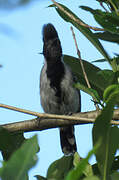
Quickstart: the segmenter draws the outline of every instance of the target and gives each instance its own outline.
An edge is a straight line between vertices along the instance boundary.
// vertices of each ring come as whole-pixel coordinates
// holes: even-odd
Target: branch
[[[0,107],[12,110],[19,112],[26,113],[24,114],[29,114],[34,116],[38,116],[38,117],[33,119],[20,122],[13,123],[1,125],[1,127],[5,128],[11,132],[22,132],[39,131],[48,129],[53,128],[61,127],[69,125],[87,124],[91,124],[95,122],[96,117],[98,116],[101,111],[94,111],[79,113],[74,114],[71,116],[59,115],[49,114],[45,114],[31,111],[22,109],[21,108],[17,108],[15,107],[2,104],[0,104]],[[113,121],[112,119],[111,124],[114,125],[119,125],[119,122],[114,120],[119,120],[119,109],[118,109],[114,111]]]
[[[104,31],[104,29],[102,28],[93,27],[87,24],[82,22],[82,21],[75,17],[64,9],[60,4],[53,0],[51,0],[55,5],[55,6],[61,10],[63,12],[74,21],[80,25],[84,27],[89,28],[96,31]]]

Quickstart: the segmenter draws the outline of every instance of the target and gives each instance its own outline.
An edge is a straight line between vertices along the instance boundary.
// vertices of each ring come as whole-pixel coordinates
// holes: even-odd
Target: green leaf
[[[3,158],[4,160],[8,160],[11,156],[13,153],[14,152],[20,147],[25,140],[24,135],[23,137],[23,133],[11,133],[5,129],[1,127],[0,128],[0,149],[2,152]]]
[[[96,90],[92,89],[93,88],[88,88],[85,86],[79,83],[78,83],[74,85],[74,87],[85,92],[86,93],[90,95],[94,98],[96,102],[100,103],[101,98],[99,96]]]
[[[96,60],[90,62],[92,63],[97,63],[106,62],[106,59],[100,59]]]
[[[85,24],[82,20],[78,17],[69,9],[65,6],[59,3],[58,4],[70,15],[68,15],[62,11],[57,7],[54,5],[53,5],[60,16],[66,21],[71,23],[82,33],[98,50],[109,62],[110,64],[110,58],[108,54],[104,49],[100,42],[95,36],[90,29],[87,28],[79,24],[78,21],[79,21]],[[76,22],[73,18],[77,19]]]
[[[61,159],[57,160],[51,164],[49,168],[48,169],[47,175],[47,179],[58,180],[63,180],[69,171],[74,167],[73,164],[73,156],[63,156]]]
[[[119,95],[119,91],[116,91],[112,93],[108,98],[106,105],[99,116],[96,119],[93,129],[93,144],[97,143],[100,139],[101,143],[98,149],[95,154],[96,154],[96,157],[98,164],[99,169],[102,175],[102,179],[106,180],[107,179],[109,178],[110,170],[111,172],[112,163],[114,159],[114,156],[118,147],[118,138],[115,138],[119,136],[119,131],[117,127],[111,127],[110,122],[112,118],[114,109],[114,107],[116,100]]]
[[[88,163],[87,166],[86,165],[84,172],[83,170],[83,174],[87,177],[93,176],[92,166]]]
[[[119,28],[118,30],[119,22],[119,16],[116,16],[118,15],[114,12],[104,12],[100,10],[95,10],[86,6],[81,6],[81,8],[92,13],[95,19],[105,30],[110,32],[111,33],[115,33],[119,35]]]
[[[119,35],[119,28],[118,30],[119,22],[119,17],[115,15],[117,14],[113,13],[101,12],[101,10],[98,16],[96,13],[95,17],[96,21],[106,30],[110,32],[115,33]]]
[[[111,42],[116,43],[118,43],[119,45],[119,35],[118,34],[105,31],[106,32],[100,33],[94,33],[97,38],[102,40]]]
[[[97,73],[102,70],[101,69],[90,63],[84,60],[83,59],[83,63],[85,70],[86,73],[92,89],[96,90],[101,98],[102,98],[103,94],[103,92],[108,85],[108,81],[107,81],[99,74]],[[87,87],[87,86],[82,70],[79,59],[71,56],[64,55],[64,62],[70,66],[73,72],[77,77],[79,82],[86,87]]]
[[[119,173],[117,172],[113,173],[111,176],[111,180],[119,180]]]
[[[79,163],[82,158],[79,156],[78,152],[77,152],[74,154],[74,157],[73,164],[75,168]]]
[[[119,57],[117,54],[117,57],[113,57],[111,60],[111,63],[113,67],[113,73],[111,74],[115,73],[117,78],[119,77]],[[92,61],[92,63],[99,62],[106,62],[106,60],[104,59],[100,59],[98,60]],[[114,54],[116,54],[115,52]],[[109,71],[110,71],[110,70],[109,69]],[[118,76],[117,77],[117,75],[118,75]]]
[[[83,173],[86,177],[93,176],[92,166],[88,163],[83,172]],[[73,163],[76,168],[82,159],[83,161],[83,158],[80,158],[79,154],[77,153],[75,153],[74,158],[74,159]]]
[[[116,72],[115,74],[112,70],[105,69],[98,72],[98,73],[101,77],[102,75],[103,80],[104,78],[106,82],[107,80],[108,84],[109,85],[113,83],[117,83],[117,78],[114,76],[116,76]]]
[[[117,0],[109,0],[110,6],[113,8],[111,8],[113,12],[114,10],[119,17],[119,10],[118,12],[119,6],[119,1]]]
[[[89,176],[91,177],[87,177],[82,180],[101,180],[96,176]]]
[[[99,146],[99,142],[93,149],[93,150],[90,151],[85,159],[83,159],[80,161],[79,162],[77,166],[72,170],[69,172],[65,180],[79,180],[79,179],[83,174],[85,171],[85,175],[87,173],[86,170],[88,163],[88,161],[93,154],[96,153],[97,150]],[[89,172],[91,172],[90,170]]]
[[[117,0],[111,0],[112,5],[113,3],[118,9],[119,7],[119,1]]]
[[[37,157],[36,154],[38,151],[39,150],[37,141],[37,137],[35,136],[29,139],[24,143],[23,144],[17,151],[15,151],[8,161],[3,163],[2,169],[1,167],[0,170],[0,176],[2,179],[3,180],[11,179],[12,180],[26,180],[27,178],[27,174],[29,169],[35,165],[37,161]]]
[[[119,90],[119,85],[118,84],[114,84],[112,85],[111,85],[105,89],[103,96],[103,98],[104,102],[108,101],[108,98],[113,95],[113,93],[117,92],[118,94]],[[117,96],[116,102],[119,102],[119,98]]]

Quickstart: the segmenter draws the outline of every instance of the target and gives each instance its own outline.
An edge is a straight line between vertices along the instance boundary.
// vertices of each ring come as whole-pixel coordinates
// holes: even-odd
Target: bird
[[[50,23],[44,25],[42,30],[43,42],[43,48],[44,64],[41,71],[40,78],[40,96],[41,104],[45,113],[55,114],[60,115],[69,115],[73,113],[76,113],[81,111],[81,98],[80,91],[73,86],[75,82],[75,77],[71,69],[63,60],[63,56],[61,43],[56,28]],[[61,127],[59,128],[61,149],[65,156],[72,155],[76,152],[77,152],[77,148],[76,141],[74,133],[74,126],[72,125],[67,125],[69,126]]]

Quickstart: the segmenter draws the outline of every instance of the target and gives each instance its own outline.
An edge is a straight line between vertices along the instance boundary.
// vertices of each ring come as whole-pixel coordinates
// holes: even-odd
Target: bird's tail
[[[65,156],[66,155],[73,155],[77,150],[75,137],[74,132],[74,126],[67,126],[69,127],[64,127],[60,128],[60,141],[62,150]]]

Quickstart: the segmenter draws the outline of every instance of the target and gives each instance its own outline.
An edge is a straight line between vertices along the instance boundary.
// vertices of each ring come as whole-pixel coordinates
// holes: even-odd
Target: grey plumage
[[[59,38],[57,32],[52,24],[48,24],[43,27],[43,43],[44,41],[43,49],[43,53],[45,61],[44,65],[41,72],[40,79],[40,90],[41,104],[44,110],[44,112],[54,114],[67,115],[70,113],[75,113],[80,111],[80,92],[73,87],[74,82],[74,78],[71,70],[63,61],[62,49],[61,46]],[[68,155],[73,153],[77,150],[76,145],[76,143],[74,133],[74,127],[72,126],[68,126],[66,127],[60,128],[60,134],[61,144],[62,150],[65,155]]]

